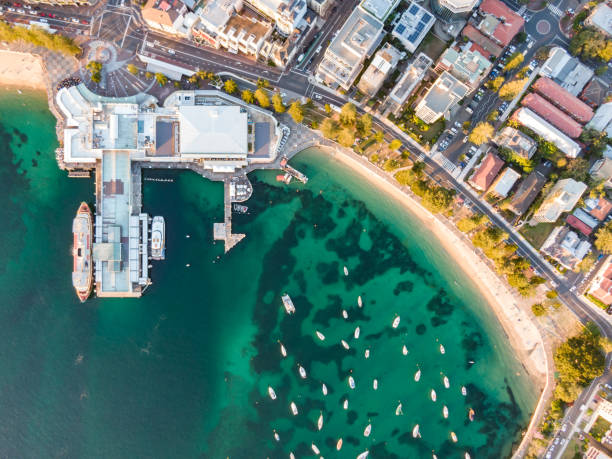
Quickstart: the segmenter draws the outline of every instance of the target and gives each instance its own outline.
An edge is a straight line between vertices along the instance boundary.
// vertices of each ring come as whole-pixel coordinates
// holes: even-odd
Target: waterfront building
[[[143,18],[146,23],[150,27],[169,34],[184,37],[190,37],[192,27],[197,21],[197,15],[189,11],[186,5],[181,0],[148,0],[141,12]]]
[[[450,118],[450,110],[462,99],[469,93],[469,87],[464,84],[445,70],[429,89],[426,94],[416,107],[415,114],[422,120],[429,124],[433,123],[442,117]]]
[[[409,63],[398,83],[394,86],[384,104],[384,110],[392,113],[397,117],[408,98],[414,91],[421,82],[427,73],[433,62],[425,53],[420,53],[414,60]]]
[[[607,305],[612,305],[612,256],[608,256],[604,264],[594,277],[589,290],[590,295]]]
[[[369,97],[375,96],[378,91],[382,86],[385,80],[396,67],[403,54],[389,43],[386,43],[375,55],[371,63],[361,77],[357,87],[363,94]]]
[[[612,102],[608,102],[600,106],[596,111],[594,115],[586,127],[597,130],[601,132],[606,132],[608,137],[612,137]]]
[[[488,37],[502,47],[508,46],[512,40],[523,28],[525,21],[522,17],[500,0],[483,0],[479,7],[478,12],[480,21],[477,26],[478,30],[484,35]]]
[[[541,67],[539,73],[543,76],[547,77],[553,80],[573,96],[577,96],[593,76],[594,71],[580,62],[580,60],[571,56],[564,48],[556,47],[550,51],[548,58]]]
[[[608,36],[612,36],[612,9],[609,4],[603,2],[596,6],[592,11],[588,18],[585,20],[585,24],[595,27]]]
[[[570,158],[576,158],[581,150],[581,146],[528,108],[522,107],[513,114],[513,119],[531,130],[544,139],[556,145],[558,149]]]
[[[550,234],[544,243],[541,248],[541,252],[549,256],[560,263],[564,267],[571,270],[575,270],[582,259],[588,254],[591,249],[591,245],[587,240],[579,238],[579,235],[565,226],[557,226]]]
[[[502,198],[506,198],[515,184],[520,178],[521,174],[514,170],[508,167],[501,173],[495,181],[491,188],[491,192],[497,196]]]
[[[508,209],[518,216],[522,215],[527,211],[541,191],[547,181],[548,174],[550,173],[551,166],[546,167],[543,165],[539,165],[536,169],[529,174],[519,185],[517,190],[511,200]]]
[[[530,137],[518,130],[509,126],[505,126],[494,138],[494,142],[500,147],[506,148],[510,150],[515,154],[526,159],[530,159],[535,153],[537,149],[537,142]]]
[[[540,223],[544,222],[553,223],[557,220],[562,213],[569,212],[573,209],[588,187],[583,182],[578,182],[571,178],[567,178],[558,181],[552,188],[534,215],[533,220]]]
[[[562,110],[581,124],[587,123],[592,119],[594,114],[592,109],[586,104],[555,82],[547,77],[540,77],[532,86],[533,89],[545,98],[551,103]]]
[[[306,14],[307,10],[307,5],[305,0],[246,0],[246,3],[250,5],[257,10],[274,21],[279,32],[287,36],[292,34],[298,27],[300,23]]]
[[[392,32],[392,36],[398,39],[409,52],[414,53],[435,22],[435,17],[423,7],[412,1],[407,8],[396,22]]]
[[[348,91],[357,76],[363,67],[363,63],[378,45],[382,37],[383,27],[383,22],[360,8],[356,8],[347,19],[336,36],[326,50],[323,58],[318,66],[316,76],[319,81],[327,84],[334,88],[342,88]]]
[[[537,114],[557,128],[562,132],[572,138],[578,138],[582,132],[582,126],[569,116],[542,97],[535,93],[530,93],[521,100],[521,105],[528,108]]]
[[[492,184],[505,163],[502,159],[492,152],[489,152],[481,162],[478,168],[468,181],[471,186],[480,191],[486,192]]]
[[[451,22],[463,19],[463,18],[467,17],[479,0],[431,0],[431,7],[433,12],[445,22]]]
[[[446,70],[461,81],[467,85],[473,90],[479,86],[482,79],[488,72],[493,64],[476,49],[472,49],[471,42],[461,47],[459,46],[447,48],[440,57],[436,65],[435,70],[439,73]]]

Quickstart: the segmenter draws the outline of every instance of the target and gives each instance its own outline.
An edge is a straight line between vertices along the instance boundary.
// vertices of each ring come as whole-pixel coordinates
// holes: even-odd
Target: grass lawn
[[[422,52],[429,56],[435,63],[443,52],[448,46],[448,44],[436,36],[430,31],[423,40],[419,46],[414,53],[415,56]]]
[[[418,142],[423,145],[428,144],[432,145],[445,128],[445,122],[443,118],[430,125],[427,130],[423,131],[415,124],[411,121],[409,116],[403,116],[402,118],[397,120],[396,123],[402,130],[406,132]]]
[[[535,249],[539,249],[545,241],[548,236],[555,226],[558,226],[554,223],[540,223],[535,226],[530,226],[529,224],[525,224],[519,231],[531,244]]]
[[[599,417],[591,428],[589,432],[592,437],[598,441],[601,441],[606,432],[610,429],[611,423],[601,417]]]
[[[560,459],[582,459],[582,454],[581,443],[575,434],[571,439],[566,448]]]

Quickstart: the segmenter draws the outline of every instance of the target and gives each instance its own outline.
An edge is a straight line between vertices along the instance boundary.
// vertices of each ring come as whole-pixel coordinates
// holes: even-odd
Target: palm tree
[[[168,80],[168,79],[163,73],[159,73],[159,72],[155,74],[155,78],[157,82],[160,86],[165,86]]]
[[[231,79],[229,79],[225,81],[224,86],[225,91],[229,94],[233,94],[238,89],[237,85],[235,81]]]

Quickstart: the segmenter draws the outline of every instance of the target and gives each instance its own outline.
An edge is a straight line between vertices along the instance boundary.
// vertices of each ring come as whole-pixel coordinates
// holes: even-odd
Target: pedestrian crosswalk
[[[517,12],[518,14],[522,16],[524,12],[525,12],[527,8],[526,9],[526,5],[523,5]]]
[[[563,16],[563,11],[559,8],[556,6],[552,4],[549,4],[547,7],[553,14],[559,17]]]
[[[435,161],[447,171],[452,174],[457,168],[451,161],[442,154],[441,153],[437,153],[433,158]]]

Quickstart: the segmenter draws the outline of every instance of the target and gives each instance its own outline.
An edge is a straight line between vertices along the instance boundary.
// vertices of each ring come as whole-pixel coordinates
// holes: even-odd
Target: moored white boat
[[[343,272],[344,270],[344,275],[347,276],[348,276],[349,272],[348,273],[348,268],[345,266],[344,265]]]
[[[367,348],[364,352],[364,356],[367,360],[370,356],[370,350],[368,349]]]
[[[353,377],[351,376],[349,376],[348,381],[349,386],[351,389],[355,389],[355,381]]]
[[[439,346],[439,350],[441,354],[445,354],[445,349],[443,345],[441,343]]]
[[[343,442],[342,438],[341,438],[337,441],[336,448],[338,451],[341,450]]]
[[[343,310],[342,313],[342,315],[344,319],[348,319],[348,312],[345,310]]]
[[[73,240],[73,245],[72,249],[73,261],[72,284],[80,301],[84,303],[90,295],[93,287],[93,262],[92,257],[93,223],[91,211],[87,203],[82,202],[79,207],[72,224]]]
[[[465,396],[467,395],[467,390],[465,386],[462,386],[461,391],[462,395]]]
[[[373,381],[373,389],[376,390],[378,389],[378,381],[379,380],[375,379]]]
[[[445,388],[448,389],[450,387],[449,378],[446,376],[444,376],[443,380]]]
[[[274,400],[276,399],[276,394],[274,390],[270,385],[268,388],[268,392],[271,399]]]
[[[393,320],[392,325],[393,328],[397,328],[399,326],[400,320],[400,316],[398,316]]]
[[[366,459],[368,457],[369,453],[370,452],[366,450],[358,455],[356,459]]]
[[[301,365],[298,365],[298,370],[300,375],[302,379],[306,379],[307,376],[306,371]]]
[[[362,297],[360,296],[358,296],[358,306],[361,308],[363,304],[362,301]]]
[[[421,375],[421,371],[422,370],[418,369],[414,376],[415,383],[416,381],[417,383],[420,379]]]
[[[475,413],[474,410],[471,408],[470,408],[468,414],[469,419],[472,423],[474,420]]]
[[[283,344],[279,342],[280,346],[280,350],[283,357],[285,357],[287,356],[287,352],[286,349]]]
[[[294,453],[292,452],[290,452],[290,456],[289,454],[290,459],[296,459]]]
[[[343,409],[346,410],[348,409],[348,399],[345,399],[344,403],[343,401]]]
[[[467,452],[465,452],[464,458],[467,459],[471,459],[471,457],[469,453]]]
[[[322,413],[321,413],[318,419],[317,423],[317,427],[319,431],[322,429],[323,425],[323,417]]]
[[[403,345],[402,351],[403,355],[407,355],[408,354],[408,350],[406,346],[407,345]]]
[[[433,388],[430,393],[431,399],[431,400],[435,402],[437,400],[437,396],[435,391]]]
[[[348,343],[344,340],[341,340],[341,343],[344,348],[348,350],[350,348]]]
[[[372,424],[368,424],[364,430],[364,434],[363,432],[364,437],[368,437],[370,435],[372,426],[370,425]]]
[[[312,449],[315,454],[319,455],[320,453],[320,451],[317,446],[313,443],[312,442],[311,447]]]
[[[443,409],[443,416],[444,418],[448,418],[448,414],[449,414],[447,406],[444,406]]]
[[[403,415],[402,408],[402,403],[400,402],[396,408],[395,413],[396,416]]]
[[[289,314],[294,314],[296,310],[294,305],[289,295],[288,294],[284,294],[281,298],[285,309],[288,315]]]
[[[280,440],[280,437],[278,433],[275,430],[274,432],[274,437],[277,442],[281,441]]]
[[[316,331],[316,334],[318,338],[322,341],[325,340],[325,336],[320,331]]]
[[[419,438],[421,437],[419,428],[419,424],[416,424],[413,429],[412,432],[413,439],[414,438]]]
[[[452,441],[456,443],[458,440],[458,439],[455,433],[453,432],[450,433],[450,434]]]
[[[293,414],[293,415],[297,415],[298,414],[298,410],[296,404],[293,402],[291,402],[290,407]]]
[[[152,221],[151,236],[151,257],[156,260],[161,260],[165,258],[165,222],[163,216],[155,216]]]
[[[328,394],[328,390],[326,385],[323,382],[322,387],[322,391],[323,395],[327,395]]]
[[[357,339],[359,338],[360,334],[360,328],[361,327],[357,326],[354,332],[354,338]]]

